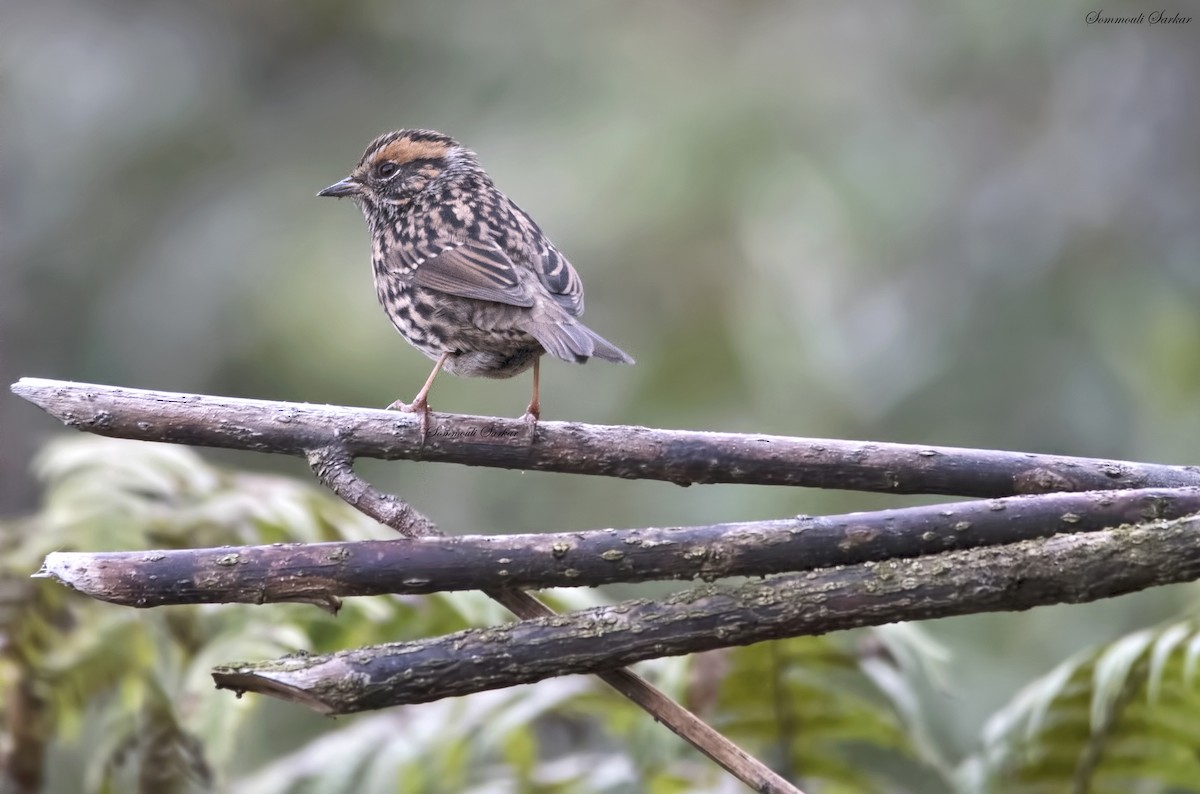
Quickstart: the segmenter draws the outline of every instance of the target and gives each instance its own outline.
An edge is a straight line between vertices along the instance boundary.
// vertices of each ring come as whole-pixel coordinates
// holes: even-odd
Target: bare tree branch
[[[1157,520],[1106,531],[1062,535],[994,547],[948,552],[919,558],[825,569],[804,574],[781,576],[731,589],[709,586],[675,595],[664,602],[630,601],[546,619],[527,620],[500,627],[467,630],[439,638],[253,664],[223,666],[213,673],[218,686],[236,690],[261,692],[301,702],[324,713],[343,714],[534,682],[550,676],[594,672],[655,657],[905,620],[919,620],[980,612],[1022,610],[1043,604],[1084,602],[1200,577],[1200,519],[1191,517],[1172,521]]]
[[[340,447],[353,457],[439,461],[471,465],[660,480],[678,483],[738,483],[800,486],[899,493],[930,493],[999,498],[1016,494],[1200,485],[1200,468],[986,450],[758,435],[665,430],[541,421],[533,432],[523,421],[474,416],[432,414],[427,438],[422,441],[418,417],[400,412],[205,396],[26,378],[13,385],[12,390],[70,426],[102,435],[305,456],[312,448]]]
[[[1193,509],[1196,496],[1181,489],[1200,486],[1200,468],[982,450],[542,422],[533,430],[522,421],[434,414],[426,438],[417,417],[384,411],[235,399],[25,379],[12,389],[73,427],[103,435],[306,456],[320,480],[356,508],[412,538],[429,539],[439,534],[435,525],[403,501],[375,489],[352,472],[354,458],[412,459],[692,483],[747,483],[995,497],[1037,493],[1142,488],[1182,490],[1116,498],[1102,494],[1048,500],[934,508],[924,515],[925,531],[896,532],[858,516],[844,518],[841,528],[819,523],[774,527],[803,543],[823,539],[827,565],[908,550],[930,556],[814,571],[725,591],[708,588],[675,596],[666,607],[640,602],[558,617],[493,566],[496,583],[482,589],[525,621],[509,626],[433,640],[345,652],[331,657],[291,659],[277,672],[277,663],[217,670],[215,679],[226,688],[271,692],[334,714],[417,701],[574,672],[594,672],[756,791],[794,792],[798,790],[622,666],[640,659],[881,622],[1103,597],[1197,575],[1200,565],[1177,540],[1181,533],[1195,547],[1191,524],[1181,521],[1155,529],[1151,524],[980,549],[930,554],[967,542],[996,543],[1033,531],[1096,529],[1114,515],[1155,516]],[[726,575],[736,551],[760,559],[740,562],[748,568],[768,558],[760,546],[711,539],[711,528],[692,528],[707,558],[693,561],[700,576]],[[336,608],[329,584],[271,593]],[[545,566],[565,577],[580,568],[548,564],[543,551],[529,550],[530,569]],[[598,569],[618,569],[625,558],[586,550]],[[243,574],[241,561],[227,555],[212,562]],[[659,562],[661,574],[688,575],[686,566]],[[1011,509],[1025,517],[1014,521],[984,517]],[[1057,512],[1031,520],[1039,509]]]
[[[329,609],[337,607],[337,597],[386,594],[419,594],[451,590],[585,586],[653,580],[755,576],[925,555],[948,550],[1009,543],[1067,531],[1089,532],[1157,518],[1172,519],[1200,512],[1200,489],[1156,489],[1039,495],[831,516],[701,526],[519,535],[438,537],[426,518],[395,497],[377,492],[340,467],[318,455],[323,480],[376,517],[390,515],[389,524],[409,526],[416,539],[126,552],[54,552],[47,556],[41,573],[92,597],[128,606],[143,607],[196,603],[308,602]]]

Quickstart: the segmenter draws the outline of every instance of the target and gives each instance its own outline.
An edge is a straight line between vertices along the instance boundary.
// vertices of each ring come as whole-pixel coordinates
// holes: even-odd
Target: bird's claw
[[[540,417],[540,406],[535,404],[531,404],[521,418],[527,425],[529,429],[529,438],[531,444],[536,434],[537,427]]]
[[[396,400],[387,407],[387,410],[396,410],[407,413],[420,413],[420,446],[424,447],[428,434],[429,424],[431,412],[430,406],[426,400],[420,400],[411,404],[405,403],[401,400]]]

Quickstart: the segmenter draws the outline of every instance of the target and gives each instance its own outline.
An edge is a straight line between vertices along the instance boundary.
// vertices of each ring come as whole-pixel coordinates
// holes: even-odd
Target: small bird
[[[584,310],[584,290],[577,272],[525,212],[495,186],[474,153],[439,131],[404,129],[384,134],[372,141],[350,175],[320,191],[317,196],[352,197],[364,215],[371,233],[374,282],[379,301],[401,336],[435,362],[432,372],[411,403],[393,402],[388,408],[422,413],[422,430],[426,427],[429,408],[428,393],[440,370],[468,377],[509,378],[533,368],[533,394],[524,418],[534,424],[540,416],[539,361],[545,351],[564,361],[582,363],[593,357],[632,365],[635,360],[577,320]]]

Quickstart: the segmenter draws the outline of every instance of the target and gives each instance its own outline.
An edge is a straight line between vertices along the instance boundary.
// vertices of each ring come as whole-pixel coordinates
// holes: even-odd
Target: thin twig
[[[800,486],[898,493],[930,493],[979,497],[1000,497],[1018,494],[1200,485],[1200,468],[990,450],[743,434],[683,431],[542,421],[533,440],[524,421],[460,415],[432,414],[426,439],[422,439],[418,417],[400,412],[205,396],[26,378],[11,386],[13,391],[73,427],[102,435],[305,456],[310,449],[337,446],[355,458],[416,459],[515,469],[537,470],[690,483],[737,483]]]

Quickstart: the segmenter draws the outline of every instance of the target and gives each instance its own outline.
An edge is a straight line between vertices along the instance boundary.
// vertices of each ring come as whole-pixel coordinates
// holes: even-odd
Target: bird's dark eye
[[[398,168],[397,163],[390,161],[385,161],[378,164],[375,168],[375,173],[378,178],[386,179],[392,176],[397,172]]]

